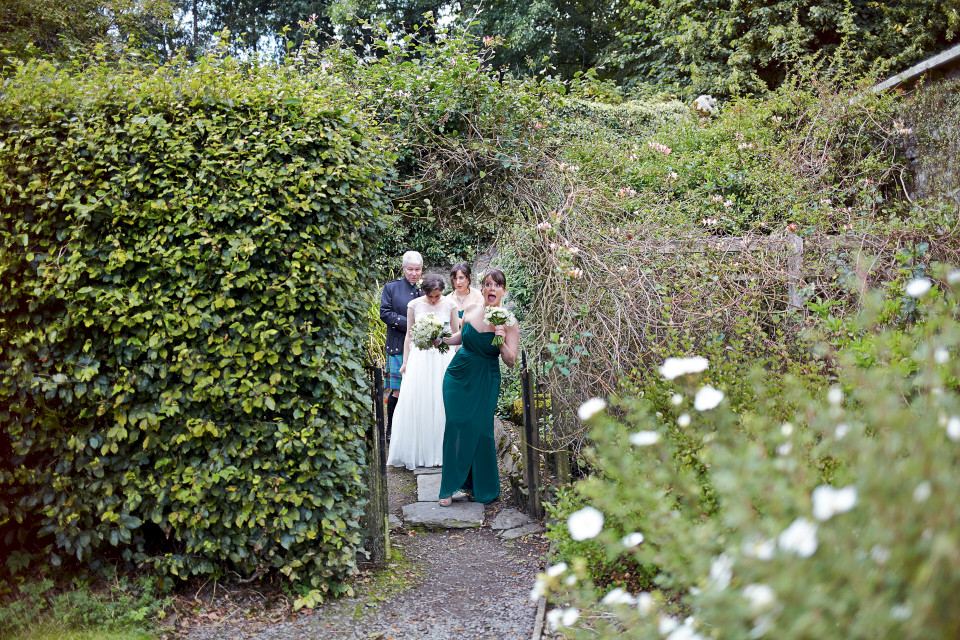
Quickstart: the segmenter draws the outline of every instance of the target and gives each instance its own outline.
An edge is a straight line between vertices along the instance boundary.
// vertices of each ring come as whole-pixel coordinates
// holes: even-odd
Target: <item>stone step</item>
[[[515,509],[504,509],[494,518],[490,526],[494,530],[507,530],[531,524],[533,521],[528,515],[521,513]]]
[[[418,501],[423,502],[438,502],[441,480],[441,475],[437,474],[427,474],[417,476],[417,487]]]
[[[484,504],[472,502],[457,502],[448,507],[442,507],[436,502],[418,502],[413,504],[403,506],[403,518],[405,526],[422,526],[432,528],[465,528],[482,526],[484,521]]]
[[[544,527],[536,523],[532,523],[513,528],[503,530],[501,534],[504,539],[514,539],[528,535],[541,533],[545,531]]]
[[[413,472],[417,476],[425,474],[440,474],[443,467],[416,467]]]

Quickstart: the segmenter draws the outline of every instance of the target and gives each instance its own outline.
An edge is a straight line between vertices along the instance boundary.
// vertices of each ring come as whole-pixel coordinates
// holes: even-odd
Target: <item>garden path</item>
[[[451,508],[455,511],[463,509],[480,510],[483,525],[464,528],[420,528],[406,522],[390,535],[395,558],[387,570],[366,572],[352,584],[357,595],[326,604],[308,612],[268,611],[251,607],[216,620],[194,616],[190,621],[185,620],[167,637],[194,640],[334,640],[347,639],[408,640],[492,639],[532,638],[538,614],[537,604],[528,600],[537,573],[544,570],[548,545],[540,533],[529,533],[510,540],[508,536],[536,529],[537,523],[528,524],[514,509],[515,502],[506,486],[499,501],[487,506],[464,502]],[[425,510],[437,499],[430,494],[431,481],[419,481],[431,473],[416,474],[399,468],[388,470],[388,490],[391,514],[400,519],[414,504]]]

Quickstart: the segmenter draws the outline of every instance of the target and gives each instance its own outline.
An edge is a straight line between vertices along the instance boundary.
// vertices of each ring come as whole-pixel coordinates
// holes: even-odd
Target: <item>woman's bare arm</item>
[[[406,366],[408,360],[411,342],[411,331],[414,325],[415,313],[413,309],[408,306],[407,313],[407,323],[408,329],[405,335],[403,357],[400,373],[402,376],[405,372]]]
[[[503,362],[511,369],[516,363],[519,351],[519,328],[517,322],[512,326],[495,326],[495,334],[504,336],[504,344],[499,347]]]

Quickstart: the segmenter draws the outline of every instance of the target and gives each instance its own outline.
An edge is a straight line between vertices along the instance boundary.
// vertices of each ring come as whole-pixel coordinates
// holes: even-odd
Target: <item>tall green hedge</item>
[[[60,564],[67,555],[86,562],[116,549],[125,557],[182,577],[232,570],[244,575],[273,570],[327,590],[352,569],[361,539],[363,431],[369,408],[363,365],[363,289],[373,240],[382,232],[388,202],[381,190],[393,160],[380,135],[323,74],[212,57],[188,66],[179,62],[158,69],[114,68],[94,64],[82,71],[66,71],[41,63],[25,66],[3,83],[0,110],[0,527],[3,546]]]

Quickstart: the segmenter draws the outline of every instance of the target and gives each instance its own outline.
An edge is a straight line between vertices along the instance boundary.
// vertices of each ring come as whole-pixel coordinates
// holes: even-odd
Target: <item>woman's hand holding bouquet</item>
[[[501,306],[490,306],[486,308],[484,315],[484,321],[495,326],[512,326],[516,323],[516,319],[512,312]],[[494,336],[491,344],[495,346],[499,346],[504,344],[504,337],[498,334]]]
[[[436,347],[442,353],[449,351],[449,345],[442,342],[442,338],[451,336],[452,335],[444,322],[435,315],[431,313],[418,318],[411,330],[411,340],[416,347],[421,350],[425,350]]]

